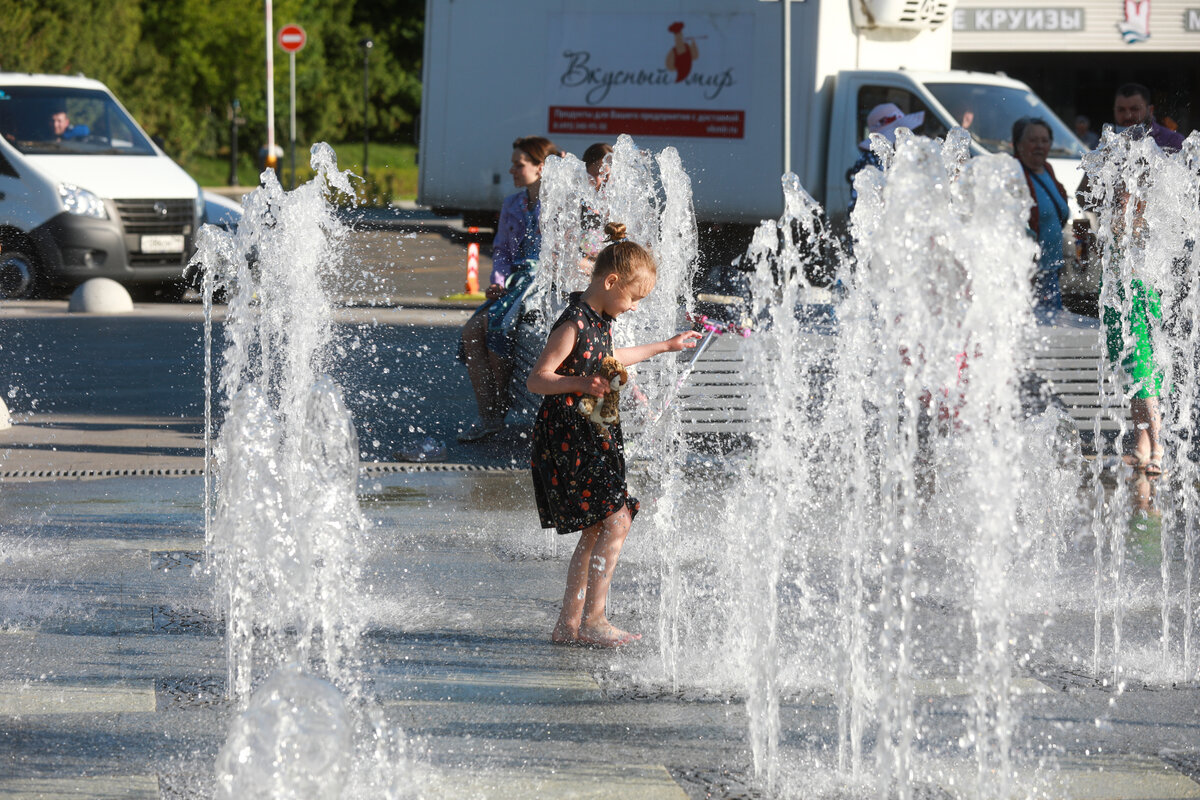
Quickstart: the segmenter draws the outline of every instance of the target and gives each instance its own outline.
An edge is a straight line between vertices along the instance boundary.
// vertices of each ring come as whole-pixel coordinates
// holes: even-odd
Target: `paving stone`
[[[24,683],[2,682],[0,686],[0,715],[20,716],[52,714],[78,714],[152,712],[156,709],[154,685],[65,685],[57,683]]]
[[[0,779],[0,798],[7,800],[161,800],[157,777],[144,775],[127,776],[92,776],[73,778],[40,778]]]

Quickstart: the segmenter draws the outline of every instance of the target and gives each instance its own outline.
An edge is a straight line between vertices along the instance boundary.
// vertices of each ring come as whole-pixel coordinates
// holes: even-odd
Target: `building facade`
[[[1078,113],[1089,117],[1094,131],[1112,120],[1113,91],[1121,84],[1135,81],[1152,89],[1157,119],[1185,133],[1200,127],[1200,0],[959,0],[952,14],[953,68],[1004,73],[1027,83],[1070,125]]]

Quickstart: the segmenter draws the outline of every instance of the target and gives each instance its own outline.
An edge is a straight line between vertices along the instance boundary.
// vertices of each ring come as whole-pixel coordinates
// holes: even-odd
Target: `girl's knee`
[[[580,545],[593,546],[603,529],[603,524],[598,524],[584,529],[580,533]]]
[[[604,528],[610,531],[624,533],[628,532],[632,522],[632,518],[629,510],[627,506],[622,506],[619,510],[614,512],[604,519]]]

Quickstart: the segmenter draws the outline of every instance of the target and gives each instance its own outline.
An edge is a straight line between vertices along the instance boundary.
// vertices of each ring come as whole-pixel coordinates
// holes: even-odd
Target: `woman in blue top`
[[[1047,161],[1053,141],[1050,126],[1042,118],[1024,117],[1014,123],[1012,131],[1014,154],[1020,163],[1031,195],[1034,201],[1028,226],[1039,243],[1038,266],[1034,276],[1035,305],[1038,309],[1061,310],[1063,306],[1059,273],[1064,265],[1063,240],[1064,227],[1070,215],[1066,190],[1057,180],[1051,166]]]
[[[520,137],[513,142],[511,174],[518,191],[504,199],[493,244],[493,267],[490,286],[486,290],[486,301],[463,327],[460,356],[466,365],[478,405],[479,420],[460,432],[458,439],[463,442],[478,441],[502,430],[509,404],[508,385],[512,370],[510,334],[520,313],[521,301],[532,282],[541,246],[539,188],[545,158],[561,153],[551,141],[543,137]]]

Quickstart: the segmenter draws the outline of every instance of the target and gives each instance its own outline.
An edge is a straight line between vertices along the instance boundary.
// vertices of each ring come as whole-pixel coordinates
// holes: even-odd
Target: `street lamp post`
[[[369,101],[369,53],[374,43],[370,38],[364,38],[360,43],[364,53],[363,64],[363,177],[365,183],[368,177],[369,125],[368,121]]]
[[[238,173],[237,169],[238,155],[238,126],[244,121],[240,116],[240,99],[234,98],[231,104],[230,116],[231,132],[231,144],[229,182],[230,186],[238,186]]]

